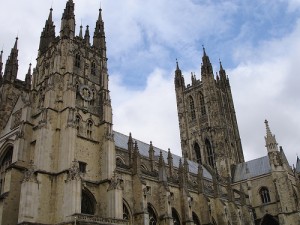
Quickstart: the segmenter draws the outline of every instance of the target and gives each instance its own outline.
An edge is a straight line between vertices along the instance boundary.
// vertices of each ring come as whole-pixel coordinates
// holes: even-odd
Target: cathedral
[[[283,149],[278,144],[267,120],[265,138],[266,156],[245,162],[234,106],[229,79],[221,63],[219,71],[215,76],[209,57],[203,48],[200,80],[193,72],[190,82],[187,86],[178,61],[174,68],[174,85],[176,96],[182,153],[182,157],[172,154],[169,149],[159,149],[151,143],[146,143],[134,138],[134,134],[123,134],[113,129],[113,120],[109,86],[106,40],[101,8],[91,36],[88,26],[84,31],[81,25],[77,33],[75,23],[75,5],[73,0],[67,0],[62,16],[59,34],[56,34],[51,8],[41,33],[36,67],[32,69],[30,64],[24,81],[17,78],[18,70],[18,37],[4,65],[2,51],[0,57],[0,225],[161,225],[300,225],[300,162],[298,158],[294,169],[289,165]]]

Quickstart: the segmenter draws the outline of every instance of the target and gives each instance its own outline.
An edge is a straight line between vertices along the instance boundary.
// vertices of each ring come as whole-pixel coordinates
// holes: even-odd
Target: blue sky
[[[300,148],[300,87],[299,63],[300,55],[300,0],[227,0],[180,0],[176,1],[166,0],[101,0],[107,40],[109,73],[114,117],[114,129],[127,134],[132,131],[133,136],[147,142],[153,141],[154,145],[166,149],[170,147],[174,153],[181,154],[173,79],[176,57],[186,78],[186,83],[190,83],[190,73],[194,71],[199,79],[202,51],[202,45],[204,45],[214,67],[214,72],[218,71],[219,57],[230,78],[237,117],[246,159],[249,160],[266,154],[264,139],[265,131],[264,120],[268,118],[272,132],[276,134],[277,140],[283,147],[291,164],[295,163],[296,155]],[[5,61],[14,42],[15,36],[19,35],[19,78],[24,78],[30,61],[35,65],[40,34],[49,13],[49,9],[52,4],[57,36],[59,31],[61,17],[66,1],[60,0],[12,0],[8,1],[0,0],[1,7],[0,18],[0,43],[3,47]],[[100,3],[94,0],[74,0],[78,34],[80,23],[84,26],[89,25],[91,33],[94,29]]]

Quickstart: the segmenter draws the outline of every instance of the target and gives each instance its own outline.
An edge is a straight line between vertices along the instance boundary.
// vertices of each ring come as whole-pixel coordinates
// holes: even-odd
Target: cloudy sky
[[[229,76],[246,160],[250,160],[266,154],[264,139],[265,131],[264,119],[268,119],[272,131],[276,136],[278,143],[282,145],[291,164],[295,164],[296,156],[300,149],[300,0],[191,0],[101,0],[105,24],[109,62],[110,84],[114,117],[114,129],[127,134],[132,131],[133,137],[148,142],[152,141],[155,146],[165,149],[170,148],[173,153],[181,154],[176,104],[173,81],[176,57],[186,79],[186,83],[190,83],[190,73],[194,71],[199,79],[202,52],[202,45],[204,45],[214,67],[214,72],[218,71],[218,62],[220,58]],[[59,32],[61,15],[65,6],[65,0],[0,0],[0,44],[3,48],[5,61],[18,34],[19,38],[19,78],[24,79],[29,63],[35,64],[40,34],[52,5],[57,36]],[[92,0],[74,0],[77,28],[77,34],[80,24],[90,26],[90,31],[93,31],[98,14],[100,1]]]

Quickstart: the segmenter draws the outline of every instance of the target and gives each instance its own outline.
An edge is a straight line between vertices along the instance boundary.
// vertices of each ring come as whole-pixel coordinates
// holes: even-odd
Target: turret
[[[3,62],[2,60],[3,56],[3,49],[0,53],[0,86],[2,83],[2,76]]]
[[[74,38],[75,30],[75,22],[74,5],[73,0],[68,0],[68,2],[66,4],[63,15],[62,14],[61,29],[60,34],[61,38],[69,38],[73,39]]]
[[[55,38],[55,26],[52,19],[52,13],[53,9],[51,7],[50,12],[48,18],[45,23],[45,27],[43,29],[42,33],[41,33],[39,49],[39,54],[42,54],[47,51],[48,48],[52,41],[53,42]]]
[[[176,90],[177,88],[181,88],[183,90],[185,86],[185,83],[184,78],[178,64],[178,62],[176,59],[176,64],[175,77],[175,81],[174,79],[175,85]]]
[[[93,47],[101,50],[101,56],[105,58],[106,58],[106,42],[105,38],[104,23],[102,17],[102,10],[100,7],[99,12],[98,20],[96,22],[96,24],[93,39]]]
[[[266,146],[268,153],[273,152],[278,152],[278,144],[276,140],[275,135],[272,134],[267,120],[265,120],[266,130],[266,134],[265,138]]]
[[[32,78],[31,71],[31,65],[32,65],[30,62],[29,67],[29,68],[25,78],[25,86],[27,90],[28,88],[28,91],[31,87],[31,76]]]
[[[18,38],[17,36],[13,49],[12,47],[10,55],[8,58],[6,62],[5,70],[3,78],[4,81],[14,82],[17,77],[18,67],[18,51],[17,46],[18,42]]]
[[[201,72],[202,77],[207,76],[212,76],[213,78],[213,71],[211,63],[209,58],[206,53],[204,46],[203,49],[203,55],[202,59]]]
[[[89,46],[90,44],[90,36],[89,31],[89,27],[87,24],[84,38],[85,43]]]

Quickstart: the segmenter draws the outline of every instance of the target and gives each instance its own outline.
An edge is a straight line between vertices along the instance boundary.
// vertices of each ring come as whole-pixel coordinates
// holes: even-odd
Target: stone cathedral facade
[[[297,159],[296,168],[291,168],[282,149],[278,144],[266,120],[266,156],[245,163],[234,107],[229,80],[221,64],[219,73],[214,77],[212,66],[204,48],[203,53],[200,80],[192,73],[192,83],[187,85],[177,62],[175,73],[175,83],[182,152],[181,157],[136,139],[131,134],[126,135],[113,130],[113,121],[108,79],[105,32],[101,8],[91,37],[88,26],[83,33],[82,27],[76,33],[74,0],[68,0],[62,16],[60,32],[57,37],[51,9],[41,34],[36,66],[33,70],[30,65],[24,82],[18,79],[18,40],[17,38],[4,67],[2,51],[0,57],[0,225],[30,224],[43,225],[77,224],[122,225],[229,225],[293,225],[300,224],[299,198],[300,194],[300,160]]]

